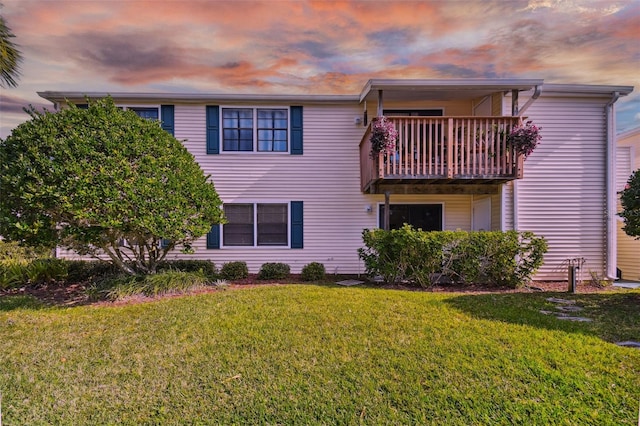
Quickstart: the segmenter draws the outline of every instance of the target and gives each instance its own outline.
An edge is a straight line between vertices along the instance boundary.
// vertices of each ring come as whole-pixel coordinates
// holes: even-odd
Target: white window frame
[[[431,201],[413,201],[409,202],[390,202],[389,204],[390,206],[397,205],[441,205],[442,213],[442,222],[441,220],[442,231],[446,231],[445,224],[445,202],[439,201],[429,202]],[[378,202],[376,212],[376,228],[380,223],[381,219],[380,214],[380,206],[384,206],[386,204],[383,202]]]
[[[220,224],[220,248],[223,249],[235,250],[252,249],[252,250],[287,249],[291,248],[291,200],[260,200],[256,201],[235,200],[232,202],[225,202],[222,207],[224,210],[224,204],[253,204],[253,245],[246,245],[242,246],[236,245],[224,245],[224,225]],[[287,245],[258,245],[258,207],[257,209],[258,204],[268,204],[287,205],[287,210],[286,214],[287,222],[286,230],[287,234]]]
[[[221,154],[230,155],[245,155],[249,154],[272,155],[281,155],[285,154],[289,155],[291,150],[291,121],[290,106],[274,105],[262,105],[258,106],[254,105],[220,105],[219,122],[219,130],[220,152]],[[286,110],[287,118],[287,149],[284,151],[258,151],[258,123],[257,110],[272,110],[276,109],[281,110]],[[246,151],[224,150],[224,109],[252,109],[253,137],[252,151]]]

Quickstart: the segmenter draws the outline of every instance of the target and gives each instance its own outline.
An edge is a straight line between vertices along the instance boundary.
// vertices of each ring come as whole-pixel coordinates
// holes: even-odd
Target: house
[[[213,260],[218,265],[227,261],[245,260],[254,273],[266,262],[287,262],[296,273],[308,262],[322,262],[330,273],[357,273],[364,271],[356,249],[362,246],[361,230],[381,226],[387,201],[392,228],[406,222],[430,230],[528,230],[547,238],[550,246],[537,280],[565,280],[569,258],[585,258],[584,270],[615,278],[616,269],[616,228],[614,104],[618,98],[630,94],[633,87],[619,86],[547,84],[538,79],[376,80],[369,80],[358,95],[291,95],[110,93],[116,103],[162,120],[164,128],[183,141],[206,173],[210,174],[223,201],[228,224],[214,227],[210,233],[195,243],[192,258]],[[506,148],[503,134],[524,118],[542,127],[542,143],[525,161]],[[391,118],[399,132],[398,149],[391,155],[371,159],[368,139],[372,118],[383,114]],[[63,108],[65,102],[84,103],[86,98],[100,98],[108,93],[40,92],[40,96]]]
[[[623,190],[632,172],[640,168],[640,127],[636,127],[617,135],[616,180],[616,193]],[[622,229],[624,225],[622,218],[618,217],[617,225],[617,264],[623,279],[640,281],[640,261],[638,257],[640,254],[640,241],[628,236]],[[621,211],[621,206],[618,200],[618,211]]]

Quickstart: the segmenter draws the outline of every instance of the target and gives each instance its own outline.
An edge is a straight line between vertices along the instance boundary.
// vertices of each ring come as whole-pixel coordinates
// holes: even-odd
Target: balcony
[[[512,127],[520,123],[521,117],[403,117],[389,117],[398,131],[398,142],[394,152],[378,154],[375,158],[370,158],[371,146],[370,141],[371,123],[367,129],[360,144],[361,182],[362,191],[366,193],[380,193],[398,186],[413,188],[418,192],[425,192],[416,186],[431,185],[442,193],[444,184],[450,187],[464,185],[494,185],[521,178],[523,171],[523,156],[516,153],[507,146],[506,138]]]

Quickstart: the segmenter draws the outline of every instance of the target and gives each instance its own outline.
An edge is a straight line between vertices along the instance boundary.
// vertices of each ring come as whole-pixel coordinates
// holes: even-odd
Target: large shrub
[[[83,110],[72,105],[56,113],[30,111],[31,119],[13,129],[11,135],[0,143],[0,234],[7,239],[34,246],[59,246],[96,258],[105,256],[125,273],[153,273],[169,251],[178,246],[188,251],[193,241],[208,232],[212,225],[222,221],[221,202],[212,183],[180,141],[164,130],[159,122],[140,118],[134,112],[119,109],[110,98],[89,102],[89,107]]]
[[[359,249],[359,255],[364,262],[367,274],[382,276],[385,282],[409,281],[426,288],[436,283],[444,276],[451,281],[468,284],[475,283],[514,287],[524,285],[541,265],[547,248],[545,239],[528,232],[509,231],[505,232],[474,232],[458,231],[426,232],[414,229],[406,224],[402,229],[387,231],[376,229],[363,231],[364,248]]]

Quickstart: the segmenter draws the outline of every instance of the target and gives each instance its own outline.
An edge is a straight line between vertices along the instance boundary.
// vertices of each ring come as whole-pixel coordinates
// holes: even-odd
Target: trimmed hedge
[[[367,274],[374,276],[382,276],[385,282],[391,283],[409,281],[424,287],[432,286],[444,277],[453,282],[467,284],[479,284],[505,286],[515,288],[526,284],[543,262],[543,256],[547,249],[546,240],[529,232],[507,231],[479,232],[451,231],[425,232],[406,225],[402,229],[387,231],[378,229],[362,231],[365,248],[359,249],[359,256],[364,262]]]
[[[247,263],[243,261],[233,261],[235,262],[224,263],[220,271],[220,276],[225,280],[234,280],[247,278],[249,274]]]
[[[318,262],[311,262],[303,267],[301,273],[301,279],[304,281],[319,281],[324,279],[326,272],[325,268],[323,264]]]
[[[259,280],[280,279],[287,278],[290,273],[290,265],[283,263],[266,263],[262,265],[257,277]]]

